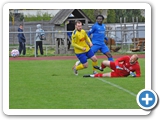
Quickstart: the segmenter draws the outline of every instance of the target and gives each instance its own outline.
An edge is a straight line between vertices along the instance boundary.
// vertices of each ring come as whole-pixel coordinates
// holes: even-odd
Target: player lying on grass
[[[101,63],[101,67],[97,66],[93,66],[97,69],[101,71],[105,70],[103,69],[107,67],[108,67],[112,69],[112,72],[106,73],[100,73],[88,75],[84,75],[83,77],[126,77],[130,75],[134,77],[140,77],[141,73],[140,70],[140,66],[138,62],[138,55],[136,54],[132,55],[131,57],[129,56],[124,56],[120,58],[119,58],[114,62],[105,60]]]

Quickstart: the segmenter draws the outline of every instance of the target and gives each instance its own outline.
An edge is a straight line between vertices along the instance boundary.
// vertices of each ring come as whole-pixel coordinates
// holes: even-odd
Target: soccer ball
[[[11,56],[14,57],[18,57],[19,55],[19,51],[15,49],[14,48],[11,52]]]

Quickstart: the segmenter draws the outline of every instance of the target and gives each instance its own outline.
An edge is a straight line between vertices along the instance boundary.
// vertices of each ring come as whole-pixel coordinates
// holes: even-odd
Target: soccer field
[[[9,61],[9,109],[140,109],[136,101],[136,95],[140,90],[145,88],[145,58],[140,58],[139,61],[141,69],[141,78],[134,78],[130,76],[125,78],[83,78],[83,74],[92,74],[92,67],[90,59],[89,62],[89,68],[79,71],[78,72],[78,76],[73,75],[72,67],[76,60],[43,60],[13,61]],[[107,67],[104,72],[111,71]],[[99,65],[103,58],[98,60]]]

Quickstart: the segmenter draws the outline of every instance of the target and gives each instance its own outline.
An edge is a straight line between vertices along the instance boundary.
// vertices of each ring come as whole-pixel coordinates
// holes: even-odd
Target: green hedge
[[[43,21],[41,20],[46,21],[50,21],[52,17],[50,16],[52,15],[47,12],[45,13],[41,13],[39,10],[37,13],[37,15],[31,15],[29,14],[24,16],[24,20],[27,22],[32,21]]]

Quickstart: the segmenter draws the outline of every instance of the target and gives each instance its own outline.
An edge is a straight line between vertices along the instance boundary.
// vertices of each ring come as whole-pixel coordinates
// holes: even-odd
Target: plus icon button
[[[153,108],[154,108],[157,103],[158,100],[156,99],[158,99],[157,94],[152,90],[148,90],[144,89],[140,91],[137,95],[137,103],[141,108],[145,110],[149,110]]]
[[[146,105],[148,105],[150,100],[151,102],[153,99],[154,98],[149,98],[149,94],[146,94],[146,97],[141,99],[143,100],[141,101],[146,101]]]

